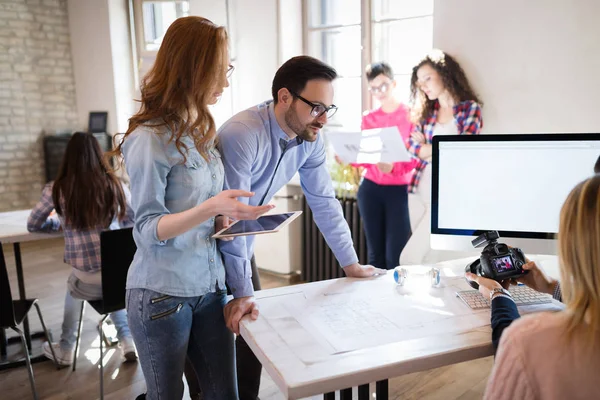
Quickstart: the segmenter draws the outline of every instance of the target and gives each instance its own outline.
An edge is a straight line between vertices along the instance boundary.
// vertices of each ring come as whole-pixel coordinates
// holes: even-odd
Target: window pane
[[[433,15],[433,0],[372,0],[373,8],[373,17],[375,21],[383,19],[399,18],[407,18],[419,16]]]
[[[163,37],[167,29],[175,19],[189,15],[189,1],[177,1],[169,2],[159,1],[155,2],[149,1],[143,3],[143,8],[142,6],[145,45],[145,49],[149,51],[155,51],[159,49]]]
[[[388,62],[392,67],[395,74],[410,74],[414,65],[431,50],[433,43],[433,38],[432,17],[426,17],[381,23],[375,23],[373,31],[373,62],[382,61]]]
[[[353,26],[321,31],[315,31],[310,34],[310,40],[309,47],[311,55],[327,63],[335,68],[340,76],[344,77],[361,75],[361,33],[360,26]]]
[[[310,26],[313,27],[339,25],[360,24],[361,20],[361,0],[309,0],[309,4]]]
[[[336,125],[351,129],[359,129],[360,127],[362,113],[361,92],[361,86],[362,82],[360,77],[354,78],[339,78],[334,81],[334,104],[338,107],[338,111],[328,123],[331,125]]]

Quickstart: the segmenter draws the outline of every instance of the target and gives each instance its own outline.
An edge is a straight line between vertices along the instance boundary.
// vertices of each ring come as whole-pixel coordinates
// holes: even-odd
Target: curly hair
[[[413,118],[415,123],[421,123],[430,117],[433,113],[438,104],[438,100],[430,100],[426,95],[419,87],[418,82],[417,72],[423,65],[430,65],[440,76],[444,86],[456,101],[461,102],[469,100],[483,105],[483,104],[473,90],[462,68],[454,58],[438,49],[434,49],[423,58],[412,70],[411,83],[411,95],[410,99],[413,111]]]

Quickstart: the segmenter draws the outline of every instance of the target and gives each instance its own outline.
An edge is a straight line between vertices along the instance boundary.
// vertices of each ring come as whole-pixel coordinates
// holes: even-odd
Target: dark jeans
[[[224,321],[223,308],[227,300],[225,291],[197,297],[181,297],[169,296],[146,289],[129,289],[127,293],[127,306],[129,325],[138,351],[140,362],[147,385],[146,400],[175,399],[182,399],[184,386],[181,379],[186,359],[190,362],[196,373],[205,400],[238,399],[237,391],[233,334],[227,328]]]
[[[236,343],[235,341],[239,400],[257,400],[258,398],[262,366],[241,335],[236,337]],[[190,397],[193,399],[200,398],[200,385],[194,369],[189,360],[186,360],[185,373],[190,392]],[[253,288],[256,291],[261,290],[260,279],[254,255],[251,260]]]
[[[368,250],[368,263],[376,267],[386,269],[392,269],[399,265],[399,258],[402,251],[411,235],[410,219],[409,214],[407,185],[379,185],[365,178],[359,188],[357,196],[359,209],[365,232]]]

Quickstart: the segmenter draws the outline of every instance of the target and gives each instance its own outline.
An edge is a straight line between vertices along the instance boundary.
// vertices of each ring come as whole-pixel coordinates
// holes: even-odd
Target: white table
[[[397,376],[493,355],[489,309],[473,311],[455,296],[456,291],[470,288],[463,278],[464,266],[472,259],[462,259],[438,264],[442,274],[442,287],[432,288],[426,279],[409,278],[405,286],[396,286],[391,270],[387,275],[369,279],[345,278],[260,291],[255,294],[261,311],[256,322],[245,318],[241,323],[241,334],[285,396],[291,400],[326,393],[326,398],[334,398],[331,392],[342,390],[341,399],[352,398],[348,389],[359,385],[359,399],[368,398],[368,382],[378,382],[378,399],[387,399],[387,380]],[[554,257],[532,257],[553,275],[557,275]],[[559,302],[535,306],[519,307],[522,313],[560,308]]]
[[[26,296],[20,247],[21,242],[44,240],[60,237],[63,237],[62,232],[56,233],[32,233],[27,231],[27,220],[31,210],[21,210],[16,211],[0,213],[0,263],[6,264],[1,244],[13,244],[19,295],[19,299],[24,300]],[[7,343],[4,330],[0,329],[0,358],[5,358],[7,353]],[[32,350],[31,337],[41,336],[37,333],[31,336],[27,317],[23,322],[23,326],[29,349]],[[17,362],[0,362],[0,370],[22,365],[23,361]],[[45,360],[43,356],[33,356],[31,360],[33,362]]]

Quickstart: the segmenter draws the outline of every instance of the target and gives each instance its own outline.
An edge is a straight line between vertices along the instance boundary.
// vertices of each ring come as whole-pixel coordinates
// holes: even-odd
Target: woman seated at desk
[[[53,360],[52,349],[56,357],[56,361],[60,366],[72,365],[80,310],[84,300],[97,300],[102,298],[100,247],[100,231],[107,229],[115,229],[132,225],[133,213],[129,205],[130,194],[127,188],[123,186],[112,172],[104,158],[97,139],[92,134],[77,132],[70,139],[56,180],[46,185],[43,190],[41,200],[32,211],[27,222],[27,228],[30,232],[41,231],[55,231],[62,227],[65,238],[65,250],[64,261],[73,268],[67,282],[68,288],[66,294],[61,339],[59,343],[43,343],[43,349],[45,356]],[[135,346],[128,325],[126,311],[120,310],[109,314],[117,330],[117,335],[123,356],[128,361],[135,361],[137,357]],[[55,208],[59,218],[50,215]]]
[[[470,274],[466,277],[479,283],[479,291],[492,299],[492,317],[493,339],[500,341],[493,370],[489,379],[485,397],[491,399],[589,399],[598,398],[597,381],[600,369],[600,252],[600,176],[596,175],[576,186],[571,192],[561,210],[558,240],[559,261],[562,286],[556,281],[548,278],[531,262],[525,266],[532,271],[523,279],[527,285],[539,291],[553,293],[555,298],[564,297],[565,311],[539,313],[521,318],[509,292],[498,282]],[[505,332],[501,331],[509,325]]]

